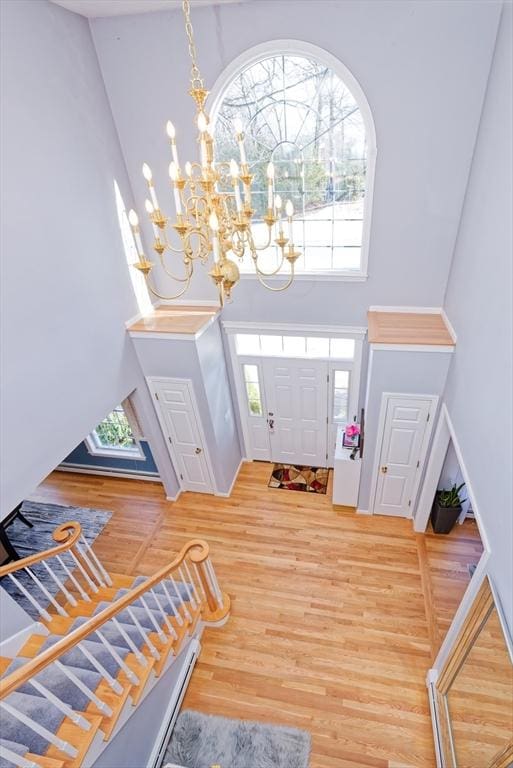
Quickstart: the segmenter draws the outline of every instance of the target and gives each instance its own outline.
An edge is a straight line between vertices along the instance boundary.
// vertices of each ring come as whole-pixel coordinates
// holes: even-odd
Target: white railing
[[[204,621],[215,623],[227,616],[230,604],[229,598],[221,592],[209,554],[208,544],[200,540],[193,540],[186,545],[175,560],[138,586],[129,590],[99,613],[89,617],[79,626],[0,681],[0,708],[44,738],[68,757],[77,756],[77,748],[49,731],[7,700],[8,696],[27,682],[46,700],[82,730],[90,730],[91,723],[88,716],[74,710],[35,677],[53,663],[97,708],[107,719],[113,715],[113,709],[97,692],[90,689],[61,658],[75,647],[99,674],[102,682],[120,697],[126,689],[116,677],[122,671],[130,686],[140,686],[140,678],[101,630],[108,624],[118,632],[126,643],[127,653],[132,654],[142,670],[154,661],[164,663],[163,655],[177,651],[176,644],[180,636],[178,630],[186,625],[189,632],[199,614]],[[113,585],[113,580],[81,533],[80,524],[72,522],[60,527],[53,535],[58,544],[56,548],[0,568],[0,577],[7,575],[37,610],[44,621],[51,622],[53,615],[68,616],[66,605],[73,606],[77,615],[77,606],[106,598],[98,595],[99,590]],[[94,633],[99,642],[98,646],[109,653],[119,672],[112,675],[99,660],[90,645],[83,644]],[[31,569],[38,562],[43,562],[45,571],[57,587],[57,593],[53,596]],[[123,611],[127,613],[141,642],[137,643],[125,628],[119,616]],[[20,581],[19,572],[26,572],[39,593],[37,599]],[[35,764],[17,755],[14,764],[23,768]],[[56,573],[50,561],[57,560],[67,579]],[[3,752],[8,760],[11,751],[6,747]],[[48,600],[49,606],[42,605],[42,596]]]

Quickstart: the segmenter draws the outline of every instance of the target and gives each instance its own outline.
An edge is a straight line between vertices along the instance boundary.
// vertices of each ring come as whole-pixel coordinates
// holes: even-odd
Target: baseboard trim
[[[372,515],[373,513],[371,511],[359,508],[356,509],[356,514],[363,515]]]
[[[131,473],[114,470],[110,471],[106,469],[93,469],[80,465],[62,465],[62,464],[56,467],[56,471],[70,472],[103,476],[142,480],[146,481],[162,483],[160,476],[147,474],[142,472],[138,473],[138,472]]]
[[[220,497],[228,498],[230,497],[242,466],[245,462],[251,461],[243,457],[240,461],[228,492],[217,492],[213,495]]]
[[[390,313],[427,314],[441,314],[444,310],[440,307],[410,306],[383,306],[373,305],[369,307],[369,311],[374,312]]]
[[[166,496],[166,500],[171,502],[175,502],[178,500],[182,493],[182,489],[179,489],[177,493],[174,497],[172,496]]]

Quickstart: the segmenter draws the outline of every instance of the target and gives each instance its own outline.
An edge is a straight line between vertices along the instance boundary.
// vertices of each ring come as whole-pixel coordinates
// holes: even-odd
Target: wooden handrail
[[[209,546],[204,540],[194,539],[186,544],[175,559],[169,564],[163,567],[143,583],[130,591],[81,626],[71,632],[47,650],[41,653],[0,681],[0,700],[14,691],[20,686],[25,683],[40,672],[47,666],[58,659],[61,655],[75,646],[132,603],[165,578],[176,568],[180,566],[187,554],[191,551],[191,560],[199,565],[209,557]]]
[[[70,549],[77,541],[81,537],[82,529],[80,524],[77,520],[64,523],[54,530],[52,536],[55,541],[59,543],[56,547],[38,553],[12,562],[0,567],[0,578],[16,571],[30,566],[66,551]]]

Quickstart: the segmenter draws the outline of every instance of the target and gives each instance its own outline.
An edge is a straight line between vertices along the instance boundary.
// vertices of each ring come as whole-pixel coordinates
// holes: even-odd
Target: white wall
[[[513,630],[513,559],[512,438],[513,430],[512,407],[512,351],[513,343],[512,320],[512,241],[511,214],[513,207],[511,170],[513,165],[512,150],[512,4],[506,2],[500,28],[458,238],[444,305],[458,337],[454,360],[449,374],[445,400],[471,482],[479,511],[491,547],[490,570]]]
[[[43,0],[1,1],[2,67],[2,200],[1,204],[2,306],[1,339],[2,395],[2,492],[0,517],[6,514],[35,487],[117,403],[142,383],[134,352],[125,333],[124,322],[138,312],[117,222],[114,180],[118,183],[127,206],[132,202],[129,184],[87,20]],[[162,477],[171,494],[177,485],[152,411],[139,402],[143,422]]]
[[[225,318],[329,322],[363,324],[370,304],[441,305],[450,265],[500,11],[500,2],[364,1],[360,0],[300,2],[268,0],[234,5],[191,9],[200,63],[207,85],[212,85],[228,63],[245,50],[270,39],[293,38],[316,44],[339,58],[357,78],[368,99],[376,124],[378,153],[369,264],[370,277],[367,283],[299,282],[284,294],[272,294],[250,281],[244,281],[234,290],[234,302],[225,309]],[[92,24],[93,35],[139,210],[143,211],[146,188],[140,171],[143,160],[151,164],[167,211],[172,210],[168,179],[169,149],[164,130],[168,117],[176,123],[182,162],[196,152],[192,101],[187,94],[190,67],[180,11],[95,20]],[[199,298],[215,297],[209,280],[200,267],[189,296]]]

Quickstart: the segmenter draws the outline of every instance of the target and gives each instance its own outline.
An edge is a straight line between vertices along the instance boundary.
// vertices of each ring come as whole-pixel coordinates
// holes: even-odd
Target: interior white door
[[[327,467],[327,384],[328,362],[322,361],[276,358],[266,358],[263,362],[264,376],[272,461],[276,462]]]
[[[169,445],[170,454],[177,466],[182,487],[185,490],[207,493],[213,493],[214,489],[205,455],[205,451],[198,422],[199,417],[195,411],[195,403],[192,393],[192,382],[185,380],[176,380],[170,379],[165,381],[161,380],[152,384],[157,397],[155,402],[160,422]]]
[[[397,516],[412,517],[413,494],[418,476],[422,469],[424,441],[433,402],[432,398],[406,398],[399,396],[387,396],[385,417],[383,427],[374,506],[373,513]]]

